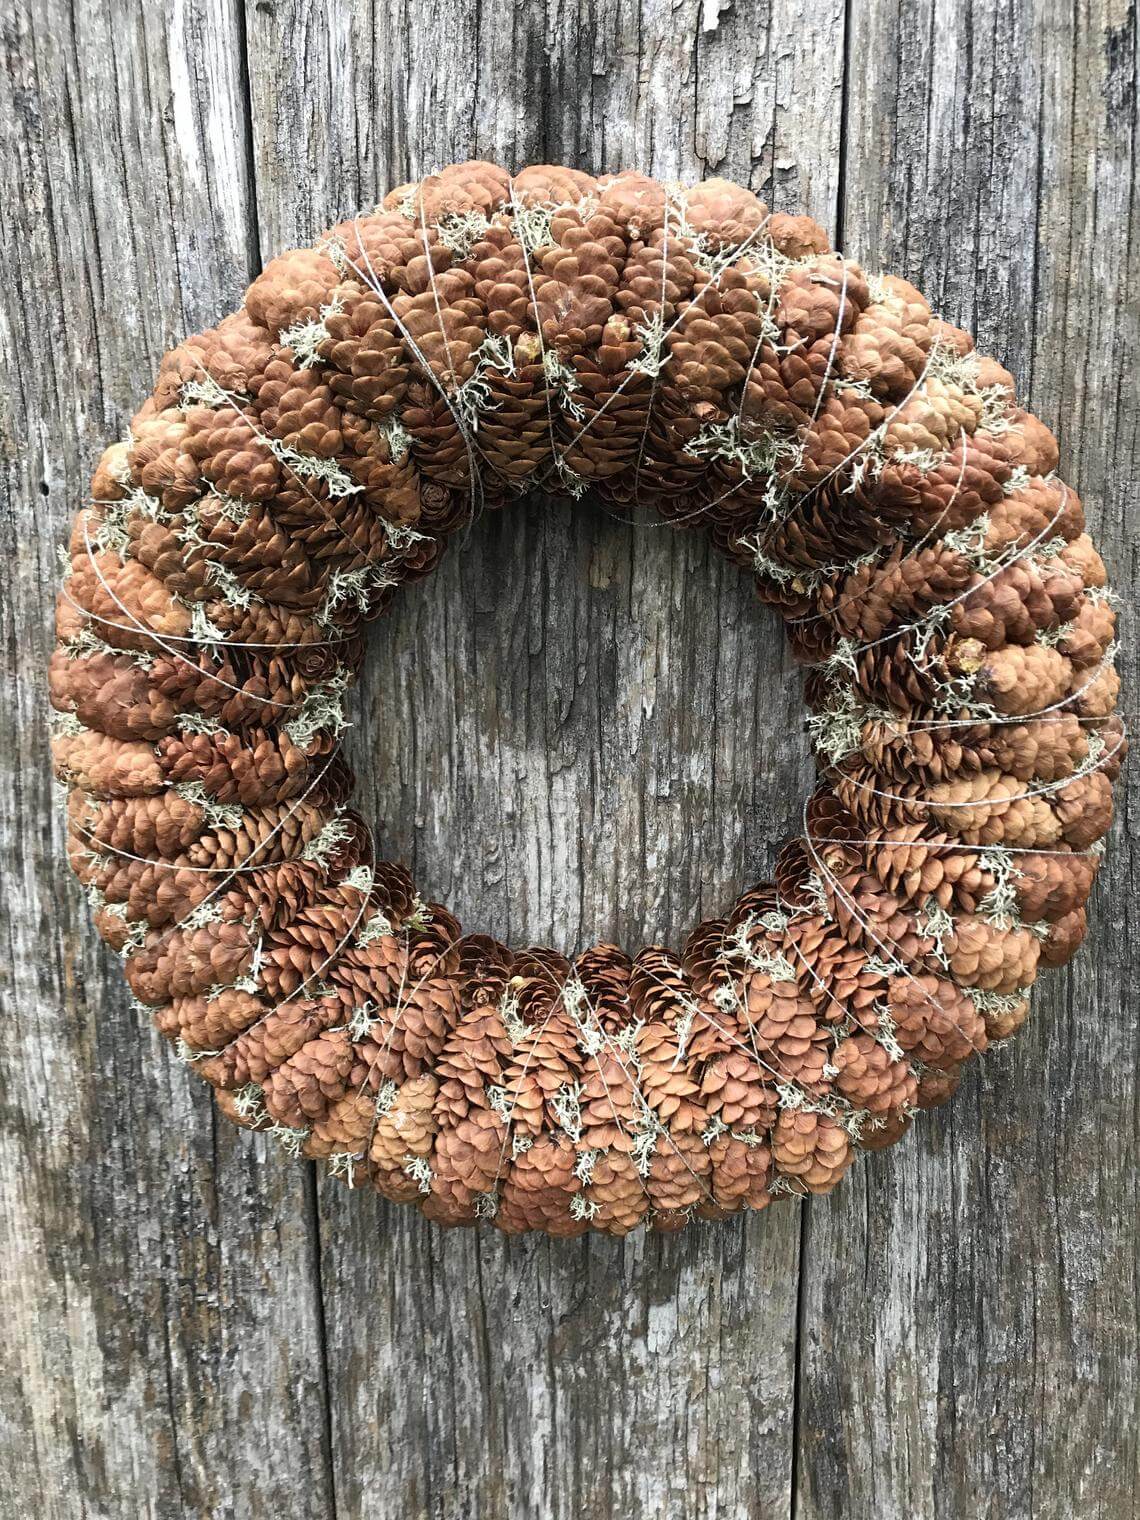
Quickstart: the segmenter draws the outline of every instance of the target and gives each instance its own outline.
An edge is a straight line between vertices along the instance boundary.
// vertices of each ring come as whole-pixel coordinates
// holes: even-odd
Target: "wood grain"
[[[868,265],[902,272],[1008,365],[1051,427],[1125,598],[1137,596],[1140,312],[1136,9],[1122,0],[978,0],[964,8],[933,0],[578,0],[574,3],[170,0],[9,3],[0,7],[4,290],[0,292],[3,644],[11,702],[0,716],[0,839],[9,911],[4,930],[0,1244],[7,1304],[0,1350],[2,1516],[579,1517],[1125,1520],[1138,1514],[1135,933],[1135,779],[1124,795],[1089,946],[1038,998],[1034,1022],[904,1146],[863,1166],[831,1199],[673,1238],[563,1244],[443,1234],[376,1200],[347,1193],[215,1122],[207,1097],[137,1021],[62,862],[60,820],[47,777],[45,679],[55,550],[103,442],[121,432],[167,345],[233,307],[261,255],[301,242],[410,175],[463,156],[739,178],[782,209],[810,210]],[[351,748],[381,841],[474,928],[574,947],[596,937],[671,941],[768,866],[809,782],[796,675],[779,649],[775,624],[695,538],[538,500],[476,523],[464,547],[375,630]],[[1134,683],[1136,642],[1126,621],[1122,667]]]

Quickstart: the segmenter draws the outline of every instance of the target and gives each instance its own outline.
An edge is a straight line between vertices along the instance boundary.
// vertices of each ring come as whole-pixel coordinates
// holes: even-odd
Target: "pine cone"
[[[772,1135],[772,1155],[776,1171],[791,1180],[793,1189],[816,1193],[828,1193],[839,1181],[854,1159],[854,1153],[847,1132],[830,1117],[801,1109],[789,1109],[781,1112]]]

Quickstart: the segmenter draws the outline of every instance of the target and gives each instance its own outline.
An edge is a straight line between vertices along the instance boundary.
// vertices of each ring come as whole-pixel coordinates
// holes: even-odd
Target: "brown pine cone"
[[[726,1213],[732,1213],[744,1207],[759,1211],[771,1203],[772,1154],[770,1146],[750,1138],[740,1138],[730,1134],[720,1134],[709,1145],[711,1169],[710,1186],[716,1207]],[[708,1204],[701,1204],[702,1212]]]
[[[854,1159],[854,1152],[848,1134],[837,1122],[825,1115],[802,1109],[788,1109],[781,1112],[772,1134],[772,1157],[777,1172],[790,1181],[792,1191],[828,1193],[839,1181]]]
[[[300,1128],[325,1116],[332,1103],[345,1096],[354,1062],[354,1051],[347,1032],[325,1033],[310,1040],[272,1074],[265,1088],[265,1106],[275,1122],[294,1128]]]
[[[617,1236],[624,1236],[637,1227],[645,1218],[650,1202],[646,1184],[631,1157],[618,1151],[608,1151],[591,1158],[585,1196],[590,1212],[589,1216],[593,1230]]]
[[[973,1000],[952,981],[929,975],[891,977],[889,985],[889,1008],[895,1036],[901,1049],[928,1068],[947,1069],[986,1049],[986,1030]]]
[[[913,1105],[917,1094],[918,1083],[906,1060],[894,1059],[885,1047],[868,1034],[856,1033],[841,1041],[833,1053],[832,1064],[838,1069],[835,1081],[838,1092],[856,1108],[876,1115],[901,1113]]]
[[[383,1090],[379,1101],[372,1099],[373,1123],[368,1153],[374,1183],[383,1194],[398,1201],[408,1201],[413,1191],[425,1196],[430,1191],[431,1170],[427,1163],[431,1155],[437,1128],[433,1110],[438,1086],[434,1077],[426,1074],[406,1080],[393,1095]]]

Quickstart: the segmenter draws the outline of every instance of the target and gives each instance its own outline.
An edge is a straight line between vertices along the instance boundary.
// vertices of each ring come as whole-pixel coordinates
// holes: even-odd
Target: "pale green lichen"
[[[390,566],[382,565],[363,565],[351,570],[340,567],[334,568],[329,575],[322,600],[314,614],[315,621],[327,630],[334,625],[337,614],[347,610],[357,618],[367,614],[377,593],[397,584],[397,577]]]
[[[254,1124],[266,1116],[263,1090],[261,1086],[250,1082],[233,1093],[233,1105],[235,1113],[246,1123]]]
[[[935,898],[929,897],[915,920],[915,929],[923,937],[932,941],[931,952],[943,967],[949,969],[950,963],[946,942],[955,932],[954,920],[948,911],[939,904]]]
[[[586,414],[578,395],[579,386],[577,372],[565,363],[556,350],[547,348],[543,355],[542,365],[545,378],[553,393],[553,399],[559,408],[576,421],[585,421]]]
[[[341,1152],[330,1155],[327,1159],[328,1168],[331,1176],[343,1178],[351,1190],[355,1184],[356,1171],[362,1160],[360,1155],[350,1152]]]
[[[394,932],[394,927],[389,917],[380,909],[367,918],[357,936],[357,945],[365,946],[384,936],[391,936]]]
[[[978,913],[996,927],[1016,927],[1020,922],[1017,892],[1015,883],[1022,875],[1012,851],[1003,846],[991,846],[979,854],[978,865],[994,877],[994,885],[978,903]]]
[[[767,476],[794,465],[800,457],[802,446],[793,438],[770,430],[752,438],[743,435],[739,415],[732,415],[726,422],[707,425],[685,445],[685,452],[700,459],[734,465],[746,481]]]
[[[208,828],[235,830],[240,828],[244,819],[244,810],[240,804],[222,802],[209,794],[200,780],[176,784],[173,789],[178,796],[199,809]]]
[[[350,681],[349,673],[341,670],[327,681],[313,687],[307,694],[297,711],[284,726],[284,732],[294,745],[303,750],[309,747],[318,734],[329,730],[336,737],[348,725],[343,713],[342,697]]]
[[[603,1153],[600,1149],[592,1149],[586,1148],[579,1151],[577,1155],[572,1174],[586,1186],[592,1181],[594,1170],[597,1160]]]
[[[380,1021],[374,1004],[370,1000],[354,1009],[345,1028],[353,1042],[361,1042],[370,1038],[373,1031]]]
[[[663,350],[667,335],[662,312],[659,308],[647,321],[639,324],[634,329],[634,334],[642,343],[642,352],[628,364],[630,372],[656,379],[671,356]]]
[[[334,855],[352,839],[354,831],[352,824],[342,813],[338,812],[328,819],[317,834],[310,839],[302,851],[301,859],[326,867]]]
[[[568,1083],[561,1085],[550,1100],[550,1107],[556,1118],[558,1123],[570,1139],[576,1143],[581,1138],[582,1126],[582,1119],[580,1103],[583,1087],[581,1083]]]
[[[552,221],[559,208],[552,203],[537,203],[525,206],[515,202],[513,206],[511,218],[512,229],[518,241],[530,256],[539,249],[550,245],[552,238]]]
[[[472,374],[451,396],[450,400],[463,426],[472,433],[477,433],[481,416],[486,412],[498,410],[501,403],[494,400],[488,375],[493,369],[509,377],[515,373],[514,357],[509,339],[502,335],[489,334],[474,354],[475,366]]]
[[[463,212],[449,212],[437,221],[437,232],[440,243],[451,250],[457,263],[463,262],[469,257],[473,247],[485,237],[491,225],[485,215],[475,207]]]
[[[412,436],[394,415],[379,425],[379,430],[387,440],[390,459],[392,463],[400,463],[407,455],[412,443]]]
[[[223,912],[220,902],[215,896],[204,900],[183,917],[180,923],[182,930],[192,931],[211,923],[222,922]]]
[[[340,498],[362,491],[362,485],[352,479],[335,459],[306,454],[277,439],[266,437],[264,441],[272,454],[294,475],[302,480],[311,480],[325,485],[331,498]]]
[[[415,1182],[420,1193],[426,1195],[430,1193],[434,1172],[426,1158],[414,1156],[410,1153],[406,1153],[403,1159],[403,1171]]]
[[[343,304],[339,296],[335,296],[331,302],[321,307],[317,320],[301,321],[282,331],[279,336],[280,343],[292,351],[297,368],[304,369],[313,367],[321,362],[320,348],[330,337],[327,321],[330,316],[339,315],[343,310]]]
[[[375,1104],[375,1112],[378,1117],[382,1117],[392,1109],[399,1095],[399,1088],[395,1081],[388,1079],[381,1083],[376,1095]]]
[[[179,406],[183,411],[195,406],[202,406],[216,410],[232,403],[230,395],[212,375],[205,373],[184,382],[180,388]]]

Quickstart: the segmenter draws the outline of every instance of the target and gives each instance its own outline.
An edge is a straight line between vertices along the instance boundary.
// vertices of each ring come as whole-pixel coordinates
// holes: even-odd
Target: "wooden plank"
[[[538,502],[476,524],[466,545],[378,628],[356,710],[353,755],[384,852],[411,859],[422,882],[476,928],[573,949],[597,937],[672,940],[766,869],[809,781],[796,675],[777,653],[777,627],[697,541],[663,528],[616,523],[595,509]],[[673,1240],[573,1245],[436,1235],[414,1216],[322,1185],[322,1270],[339,1509],[371,1516],[785,1516],[789,1503],[799,1219],[792,1209]],[[769,18],[691,3],[540,10],[502,0],[480,7],[444,0],[427,27],[414,7],[253,7],[248,31],[261,234],[266,251],[304,238],[410,175],[463,156],[493,156],[509,164],[565,159],[599,171],[631,163],[669,177],[723,171],[831,222],[837,191],[842,5],[775,5]],[[331,77],[314,61],[361,58]]]
[[[1131,770],[1094,904],[1092,938],[1071,971],[1046,977],[1030,1027],[966,1079],[951,1112],[923,1121],[914,1140],[865,1167],[861,1178],[811,1209],[805,1280],[798,1513],[806,1517],[1071,1517],[1120,1519],[1137,1514],[1136,1140],[1135,997],[1128,968],[1136,966],[1136,769]],[[854,255],[906,274],[1014,371],[1029,403],[1058,433],[1063,475],[1079,490],[1119,591],[1134,606],[1136,590],[1138,262],[1135,7],[1122,3],[942,6],[859,0],[853,5],[843,226]],[[1135,635],[1125,625],[1125,690],[1135,692]]]
[[[0,831],[7,888],[3,960],[5,1122],[0,1140],[0,1249],[5,1287],[0,1508],[9,1516],[323,1515],[329,1512],[318,1297],[304,1173],[266,1164],[258,1149],[215,1123],[210,1098],[129,1009],[120,970],[90,930],[86,905],[64,862],[60,808],[47,777],[47,671],[58,544],[86,491],[93,463],[145,395],[164,348],[229,307],[250,273],[250,187],[246,166],[248,125],[235,6],[226,0],[170,11],[108,3],[72,9],[56,2],[6,8],[3,30],[1,195],[5,278],[0,363],[11,384],[2,419],[3,485],[0,555],[10,578],[2,609],[5,686],[15,697],[0,718]]]

